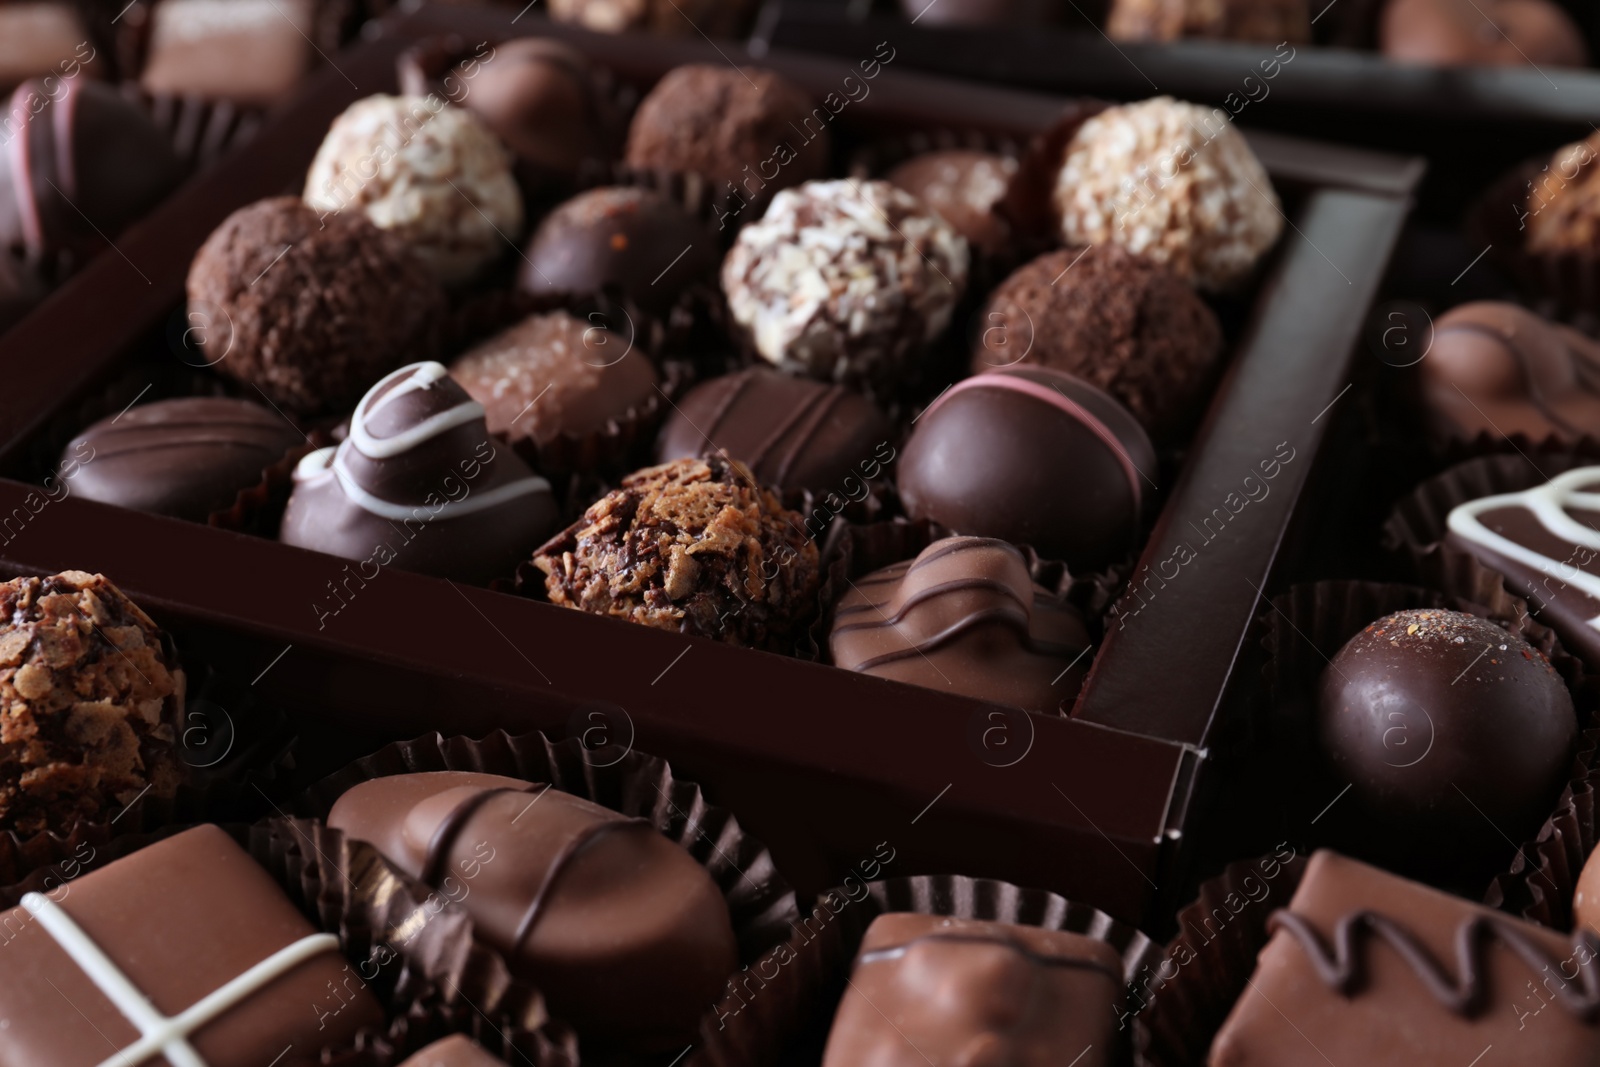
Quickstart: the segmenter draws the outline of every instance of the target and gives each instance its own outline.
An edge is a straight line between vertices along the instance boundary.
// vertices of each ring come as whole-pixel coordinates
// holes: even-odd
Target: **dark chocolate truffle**
[[[1529,182],[1528,194],[1520,222],[1526,229],[1525,247],[1530,252],[1544,254],[1575,252],[1592,254],[1600,249],[1600,166],[1595,165],[1600,156],[1600,131],[1585,140],[1564,146],[1558,150],[1536,178]]]
[[[886,180],[916,197],[946,221],[975,248],[991,255],[1002,254],[1011,242],[1011,225],[994,209],[1007,193],[1019,165],[1016,159],[993,153],[968,150],[949,150],[932,152],[914,157],[897,166],[886,175]]]
[[[775,493],[759,487],[743,464],[720,457],[685,459],[637,472],[587,510],[581,520],[537,550],[533,561],[546,575],[546,589],[552,603],[655,627],[720,640],[736,646],[775,650],[791,647],[815,612],[820,573],[817,545],[803,531],[799,515],[784,508]]]
[[[1481,65],[1584,66],[1588,61],[1582,33],[1561,5],[1544,0],[1387,0],[1379,24],[1379,45],[1385,56],[1402,62],[1436,66]]]
[[[405,1060],[399,1067],[506,1067],[503,1061],[491,1055],[469,1037],[463,1034],[454,1034],[429,1045]]]
[[[1529,599],[1540,621],[1555,630],[1567,649],[1584,659],[1592,669],[1600,670],[1600,630],[1593,621],[1600,617],[1600,507],[1596,507],[1600,486],[1600,466],[1571,470],[1529,490],[1480,498],[1456,506],[1448,516],[1446,542],[1452,548],[1469,553],[1507,577],[1513,594]]]
[[[971,361],[974,374],[1020,363],[1037,364],[1073,374],[1103,389],[1126,406],[1158,443],[1179,441],[1196,418],[1222,353],[1222,332],[1215,315],[1185,282],[1161,265],[1114,245],[1099,245],[1086,249],[1051,252],[1018,269],[994,291],[982,318]]]
[[[535,294],[594,294],[611,287],[651,314],[664,315],[691,284],[709,280],[718,262],[717,244],[707,227],[678,204],[658,192],[638,187],[607,187],[587,191],[557,207],[543,220],[530,241],[519,277],[520,288]]]
[[[645,354],[630,347],[626,339],[562,311],[531,316],[466,353],[453,362],[449,372],[473,399],[484,406],[489,433],[543,444],[563,434],[576,437],[598,432],[646,404],[656,393],[657,374]]]
[[[0,248],[22,249],[35,259],[65,255],[81,261],[99,250],[175,188],[185,171],[164,133],[135,102],[105,84],[80,77],[31,80],[20,85],[5,106],[5,141],[0,156]]]
[[[211,234],[196,256],[188,275],[189,321],[201,343],[205,358],[223,373],[258,388],[271,402],[297,411],[322,412],[348,407],[378,378],[407,359],[430,353],[444,309],[444,295],[436,280],[397,235],[380,230],[357,212],[321,215],[292,197],[261,200],[235,212]]]
[[[754,5],[752,0],[551,0],[549,5],[550,17],[557,21],[579,24],[592,31],[611,33],[626,32],[644,32],[666,36],[702,36],[735,38],[744,36]]]
[[[1336,775],[1352,784],[1351,799],[1418,851],[1449,860],[1476,851],[1473,841],[1498,849],[1504,839],[1520,842],[1536,830],[1565,781],[1578,732],[1571,693],[1543,655],[1517,636],[1477,616],[1442,610],[1409,610],[1379,619],[1349,641],[1324,670],[1317,709],[1317,732],[1322,750]]]
[[[853,582],[836,607],[829,642],[834,663],[843,668],[1047,714],[1058,714],[1074,700],[1087,672],[1090,641],[1081,613],[1032,582],[1023,554],[1009,543],[989,538],[953,537],[934,542],[912,561],[895,564]]]
[[[1451,439],[1523,435],[1540,442],[1554,439],[1567,446],[1586,436],[1600,439],[1600,344],[1574,329],[1547,320],[1517,304],[1494,302],[1461,304],[1434,323],[1432,344],[1420,366],[1423,400],[1430,419],[1441,436]]]
[[[1311,41],[1311,13],[1306,0],[1139,0],[1113,0],[1105,28],[1108,36],[1114,40],[1164,42],[1188,38],[1213,39],[1266,44],[1305,43]]]
[[[139,77],[141,87],[150,93],[229,101],[262,108],[285,98],[311,70],[319,57],[312,37],[318,35],[318,16],[323,10],[315,0],[161,0],[153,6],[147,54]]]
[[[373,993],[340,951],[339,936],[315,930],[265,870],[222,829],[208,823],[142,847],[49,893],[26,893],[19,906],[0,914],[7,955],[0,982],[0,1063],[11,1065],[208,1065],[212,1067],[316,1067],[327,1048],[350,1052],[360,1031],[382,1031],[385,1015]]]
[[[867,398],[837,385],[828,385],[764,368],[752,368],[711,380],[694,388],[681,400],[663,428],[656,449],[657,462],[724,453],[751,468],[757,482],[786,493],[807,489],[820,494],[834,489],[849,496],[847,481],[886,447],[896,432],[887,417]]]
[[[511,574],[520,560],[551,530],[558,514],[548,481],[535,475],[515,453],[489,436],[482,406],[471,399],[439,363],[420,363],[399,369],[378,382],[355,409],[347,438],[338,446],[311,453],[299,465],[279,536],[286,543],[359,561],[361,580],[372,580],[384,565],[480,585]]]
[[[1499,1063],[1567,1067],[1592,1064],[1600,1040],[1600,939],[1591,933],[1569,937],[1322,850],[1313,855],[1288,908],[1276,911],[1268,921],[1272,935],[1210,1051],[1209,1067],[1326,1063],[1372,1067]]]
[[[899,461],[897,484],[907,513],[915,519],[929,519],[955,531],[1030,545],[1046,558],[1062,560],[1072,567],[1096,568],[1119,559],[1133,547],[1154,485],[1147,479],[1155,468],[1155,449],[1134,417],[1111,397],[1079,378],[1043,367],[1014,367],[965,379],[946,391],[920,417]]]
[[[705,868],[651,825],[550,787],[496,775],[446,771],[389,776],[365,781],[339,797],[328,817],[329,825],[374,845],[402,870],[436,887],[448,878],[468,889],[459,900],[474,920],[477,935],[507,958],[513,970],[539,985],[556,1016],[573,1024],[589,1039],[638,1051],[676,1050],[696,1037],[701,1015],[716,1002],[739,960],[727,904]]]
[[[0,828],[26,835],[47,831],[67,834],[80,820],[107,821],[146,792],[157,798],[171,797],[184,779],[184,768],[174,748],[184,709],[185,675],[172,659],[154,622],[104,576],[69,571],[46,578],[21,578],[0,584],[0,755]]]
[[[280,460],[305,439],[284,417],[250,401],[217,397],[192,397],[152,402],[97,422],[67,446],[62,462],[77,457],[82,464],[70,483],[73,490],[87,499],[202,522],[211,514],[231,506],[239,491],[259,483],[265,468]]]
[[[814,103],[806,92],[774,72],[752,67],[735,68],[723,65],[685,65],[670,71],[642,101],[631,122],[625,160],[632,166],[702,174],[726,184],[744,200],[758,202],[778,190],[824,176],[830,168],[832,112]]]
[[[464,67],[460,76],[465,86],[464,104],[476,113],[512,152],[521,166],[536,174],[573,180],[584,160],[605,158],[614,119],[586,57],[573,47],[552,38],[524,36],[495,45],[492,53],[470,77]]]
[[[1118,1062],[1114,1037],[1115,1002],[1123,987],[1122,958],[1110,944],[1076,933],[1015,924],[893,912],[874,919],[863,940],[829,1036],[822,1067],[911,1067],[921,1064],[1026,1067],[1107,1067]]]
[[[891,385],[922,350],[945,330],[967,283],[969,252],[965,241],[950,225],[909,194],[885,181],[816,181],[777,194],[761,221],[744,227],[724,261],[721,277],[731,316],[761,356],[781,368],[825,380]]]

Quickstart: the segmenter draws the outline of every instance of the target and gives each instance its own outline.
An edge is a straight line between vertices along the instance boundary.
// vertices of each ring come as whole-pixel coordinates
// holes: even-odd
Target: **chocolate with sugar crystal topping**
[[[1593,1064],[1600,1034],[1600,939],[1590,931],[1570,938],[1324,850],[1313,855],[1289,907],[1273,914],[1271,940],[1259,955],[1255,971],[1210,1049],[1209,1067],[1321,1062],[1382,1067],[1481,1062],[1567,1067]]]
[[[737,948],[725,900],[703,867],[645,820],[629,818],[576,796],[514,778],[468,772],[448,771],[397,775],[364,781],[338,798],[328,824],[374,845],[398,867],[457,898],[474,918],[478,936],[505,955],[514,970],[540,985],[555,1015],[574,1024],[589,1040],[645,1052],[679,1048],[695,1036],[700,1015],[716,1000],[737,965]]]
[[[1021,552],[1007,542],[978,537],[953,537],[934,542],[914,560],[895,564],[851,583],[836,609],[829,642],[834,664],[847,669],[1044,713],[1057,713],[1075,698],[1088,666],[1089,635],[1080,614],[1033,583]]]
[[[240,490],[257,484],[268,466],[280,460],[305,439],[284,417],[260,405],[244,400],[220,397],[193,397],[156,401],[98,421],[71,442],[63,454],[63,464],[87,455],[70,481],[71,490],[88,499],[199,522],[232,504]]]
[[[340,955],[338,937],[315,931],[264,870],[219,827],[206,824],[150,845],[80,878],[52,897],[34,893],[0,917],[5,963],[0,975],[0,1062],[10,1065],[205,1064],[214,1067],[308,1067],[322,1062],[322,1050],[352,1045],[359,1030],[383,1024],[383,1012],[355,968]]]
[[[894,912],[876,918],[865,934],[845,996],[833,1021],[823,1067],[845,1067],[869,1063],[879,1067],[918,1067],[925,1064],[1004,1064],[1008,1067],[1105,1067],[1116,1062],[1113,1005],[1123,986],[1122,959],[1110,945],[1075,933],[1006,923]]]

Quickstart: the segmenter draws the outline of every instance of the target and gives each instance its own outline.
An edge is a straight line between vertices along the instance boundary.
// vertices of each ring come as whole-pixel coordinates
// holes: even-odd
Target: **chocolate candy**
[[[171,798],[187,775],[175,749],[184,711],[185,679],[154,622],[104,576],[71,571],[44,578],[18,578],[0,585],[0,754],[0,829],[27,835],[47,831],[67,834],[82,820],[111,821],[140,797]],[[0,1063],[18,1062],[0,1055]]]
[[[1538,827],[1565,781],[1578,732],[1571,694],[1544,656],[1517,636],[1477,616],[1442,610],[1409,610],[1378,619],[1345,645],[1323,673],[1317,709],[1317,735],[1335,774],[1351,783],[1351,797],[1385,833],[1409,843],[1415,856],[1451,865],[1528,836]]]
[[[1121,41],[1171,41],[1187,38],[1196,38],[1256,42],[1273,45],[1290,42],[1307,44],[1311,39],[1311,12],[1305,0],[1176,0],[1113,0],[1105,28],[1108,38]]]
[[[104,248],[107,242],[172,190],[183,176],[183,167],[165,136],[139,106],[110,87],[82,77],[29,80],[20,85],[5,106],[7,145],[0,157],[0,247],[24,248],[34,259],[67,255],[81,260]]]
[[[1600,169],[1593,164],[1600,153],[1600,131],[1582,141],[1564,146],[1556,151],[1534,180],[1529,180],[1526,200],[1518,213],[1519,225],[1525,229],[1525,247],[1528,252],[1543,255],[1573,253],[1592,255],[1600,243]]]
[[[743,36],[753,4],[750,0],[550,0],[549,16],[556,21],[575,23],[597,32],[644,32],[669,36],[694,36],[702,34],[712,37],[731,38]]]
[[[9,90],[28,78],[50,76],[55,79],[75,78],[83,74],[95,78],[100,66],[93,63],[98,56],[78,5],[68,0],[22,0],[0,5],[0,90]]]
[[[456,1034],[434,1042],[404,1061],[399,1067],[505,1067],[504,1063],[487,1052],[469,1037],[461,1034]]]
[[[1065,0],[899,0],[899,6],[904,16],[920,25],[1033,25],[1059,23],[1071,10]]]
[[[375,578],[382,567],[393,564],[403,569],[479,584],[510,575],[532,546],[549,533],[557,514],[549,483],[488,434],[483,407],[472,400],[438,363],[418,363],[393,372],[374,386],[352,414],[349,435],[341,445],[313,452],[300,462],[279,536],[286,543],[360,561],[358,583]]]
[[[1114,1002],[1124,985],[1121,956],[1108,944],[1074,933],[1027,926],[908,913],[894,913],[878,916],[867,930],[829,1036],[822,1067],[916,1067],[928,1064],[1003,1064],[1007,1067],[1104,1067],[1117,1062],[1113,1038]]]
[[[1587,930],[1600,937],[1600,859],[1600,849],[1589,856],[1581,871],[1576,884],[1572,907],[1575,926],[1580,931]]]
[[[470,77],[463,100],[511,150],[523,171],[537,184],[540,176],[574,180],[584,160],[605,158],[614,117],[587,59],[579,50],[549,37],[524,37],[500,43],[474,73],[463,63],[460,78]]]
[[[542,222],[529,243],[519,277],[520,288],[533,293],[596,294],[609,286],[654,315],[665,315],[687,287],[709,277],[717,262],[716,242],[705,226],[680,206],[659,193],[641,187],[607,187],[588,191],[555,208]]]
[[[32,892],[0,918],[6,960],[0,983],[0,1063],[70,1065],[206,1064],[210,1067],[308,1067],[321,1062],[321,1050],[349,1046],[360,1030],[384,1023],[379,1004],[341,953],[337,936],[316,932],[260,866],[218,827],[206,824],[144,847],[48,896]]]
[[[848,480],[855,477],[860,466],[887,451],[895,430],[886,416],[868,399],[849,390],[763,368],[751,368],[702,383],[677,403],[657,442],[656,457],[662,464],[680,458],[709,456],[721,452],[749,466],[757,482],[787,493],[807,489],[820,494],[834,489],[849,494]]]
[[[1582,33],[1561,5],[1543,0],[1387,0],[1379,25],[1379,46],[1385,56],[1405,63],[1441,66],[1476,65],[1541,65],[1583,67],[1588,61]]]
[[[895,564],[853,582],[836,609],[828,646],[835,664],[846,669],[1055,715],[1074,700],[1087,670],[1088,633],[1080,613],[1032,582],[1022,552],[1002,540],[955,536],[932,543],[912,561]]]
[[[1041,367],[1015,367],[958,381],[919,416],[899,462],[898,487],[908,515],[935,521],[955,531],[1030,545],[1046,558],[1063,560],[1073,567],[1100,567],[1121,557],[1134,546],[1153,485],[1147,478],[1155,469],[1155,452],[1146,434],[1129,412],[1104,392],[1074,376]]]
[[[1438,432],[1448,438],[1471,438],[1484,433],[1496,437],[1524,435],[1540,442],[1553,438],[1568,445],[1585,436],[1600,437],[1600,344],[1571,328],[1547,320],[1513,303],[1479,302],[1458,306],[1435,322],[1432,347],[1419,365],[1425,406]]]
[[[1593,621],[1600,617],[1600,495],[1600,467],[1584,467],[1561,474],[1548,483],[1525,491],[1482,498],[1456,506],[1447,518],[1447,544],[1471,554],[1508,577],[1514,594],[1529,599],[1538,611],[1540,620],[1556,631],[1565,645],[1591,665],[1600,668],[1600,631]]]
[[[994,209],[1006,195],[1019,165],[1016,159],[992,153],[967,150],[947,150],[924,153],[898,165],[886,175],[886,180],[916,197],[946,221],[975,248],[992,255],[1002,254],[1011,242],[1011,225]]]
[[[533,562],[546,574],[546,590],[552,603],[655,627],[720,640],[735,646],[777,650],[790,649],[815,613],[820,571],[818,548],[802,527],[799,515],[784,508],[775,493],[757,485],[748,469],[720,454],[706,459],[686,459],[636,472],[586,511],[581,519],[536,551]]]
[[[473,917],[477,935],[507,958],[513,970],[539,985],[556,1016],[575,1025],[589,1041],[643,1051],[675,1050],[694,1038],[700,1017],[715,1001],[739,962],[728,909],[714,881],[692,857],[649,825],[550,787],[494,775],[448,771],[399,775],[365,781],[338,798],[328,824],[374,845],[398,867],[457,898]]]
[[[250,401],[216,397],[192,397],[153,402],[101,420],[69,443],[62,460],[90,455],[70,481],[72,489],[85,498],[144,511],[197,521],[232,505],[239,491],[259,483],[264,470],[305,440],[281,415]]]
[[[1210,1049],[1209,1067],[1327,1063],[1387,1067],[1480,1062],[1569,1067],[1592,1064],[1600,1037],[1600,938],[1589,932],[1570,938],[1323,850],[1313,855],[1290,905],[1271,917],[1272,939],[1260,953],[1254,973]]]
[[[318,0],[160,0],[153,8],[147,57],[140,75],[140,85],[151,93],[198,97],[263,107],[284,98],[310,70],[317,57],[313,37],[317,35]]]

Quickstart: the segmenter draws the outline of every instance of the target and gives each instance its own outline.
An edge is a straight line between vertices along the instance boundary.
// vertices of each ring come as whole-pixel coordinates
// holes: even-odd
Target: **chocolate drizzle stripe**
[[[714,410],[708,422],[708,426],[703,435],[706,439],[708,448],[713,452],[720,451],[713,438],[738,400],[747,390],[752,379],[748,373],[739,376],[733,388],[729,390]],[[710,453],[702,452],[703,458]]]
[[[467,822],[494,796],[511,793],[531,793],[538,789],[541,796],[551,786],[534,783],[524,788],[502,787],[482,790],[464,799],[449,812],[436,828],[426,849],[420,878],[426,884],[437,887],[443,876],[450,852]]]
[[[1441,337],[1455,332],[1475,334],[1495,341],[1502,345],[1512,354],[1529,399],[1542,416],[1568,433],[1580,436],[1584,431],[1559,415],[1549,404],[1536,386],[1532,368],[1533,361],[1514,337],[1481,323],[1473,322],[1451,323],[1436,331],[1435,342]],[[1573,352],[1574,356],[1581,360],[1581,354]]]
[[[955,553],[980,549],[992,550],[997,548],[1006,552],[1025,564],[1025,560],[1019,548],[1007,542],[994,539],[958,536],[949,538],[912,562],[910,569],[913,571],[940,559]]]
[[[1103,975],[1119,986],[1123,980],[1122,972],[1091,958],[1050,955],[1040,953],[1017,941],[1002,936],[960,933],[935,933],[923,934],[903,944],[861,953],[856,960],[857,966],[880,962],[891,962],[904,958],[912,948],[922,944],[943,942],[1000,947],[1008,949],[1037,966],[1092,971]]]
[[[801,410],[805,417],[779,464],[776,474],[777,481],[781,483],[786,481],[793,466],[799,459],[804,450],[815,438],[825,420],[846,394],[842,387],[833,386],[818,393]]]
[[[867,671],[879,666],[932,651],[978,627],[994,621],[1021,628],[1014,606],[1008,605],[973,613],[926,639],[919,641],[914,644],[908,642],[905,649],[880,655],[852,664],[841,661],[839,666],[858,671]],[[1062,651],[1059,647],[1041,644],[1036,650],[1043,651]],[[835,630],[835,635],[844,632],[844,628]]]
[[[948,593],[971,589],[991,591],[1005,596],[1022,608],[1022,621],[1025,627],[1028,617],[1028,609],[1031,603],[1022,601],[1010,585],[996,579],[981,577],[971,577],[951,580],[927,587],[905,599],[893,616],[882,614],[883,604],[867,603],[838,609],[836,617],[840,618],[873,610],[879,613],[878,619],[865,623],[858,623],[837,627],[834,632],[840,633],[895,625],[904,620],[907,614],[922,603]]]
[[[580,853],[609,833],[616,830],[645,828],[654,833],[656,829],[649,821],[641,818],[618,818],[597,822],[585,828],[566,842],[547,870],[515,933],[511,943],[513,952],[524,943],[543,914],[547,902],[559,877],[567,869]]]
[[[1410,931],[1394,920],[1368,909],[1347,914],[1336,923],[1332,954],[1316,929],[1304,918],[1281,908],[1268,919],[1268,931],[1285,930],[1301,945],[1319,978],[1346,998],[1359,993],[1365,981],[1367,957],[1356,939],[1378,936],[1396,952],[1439,1003],[1455,1013],[1472,1019],[1486,1011],[1490,991],[1484,958],[1485,945],[1497,940],[1537,974],[1554,969],[1565,979],[1564,960],[1552,957],[1509,917],[1479,913],[1457,925],[1454,941],[1456,973],[1449,973]],[[1573,938],[1573,959],[1581,950],[1589,953],[1590,961],[1578,966],[1577,973],[1554,989],[1555,997],[1570,1014],[1590,1025],[1600,1022],[1600,968],[1589,965],[1600,952],[1600,939],[1587,930]],[[1581,990],[1570,984],[1581,976]]]

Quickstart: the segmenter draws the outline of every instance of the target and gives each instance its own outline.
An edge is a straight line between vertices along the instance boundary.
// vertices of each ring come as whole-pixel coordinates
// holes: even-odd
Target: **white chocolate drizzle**
[[[140,1038],[100,1063],[97,1067],[136,1067],[160,1055],[173,1067],[209,1067],[188,1039],[190,1035],[311,958],[338,949],[338,937],[324,932],[306,936],[262,960],[172,1018],[164,1015],[59,905],[40,893],[28,893],[20,902],[104,995],[140,1031]]]

